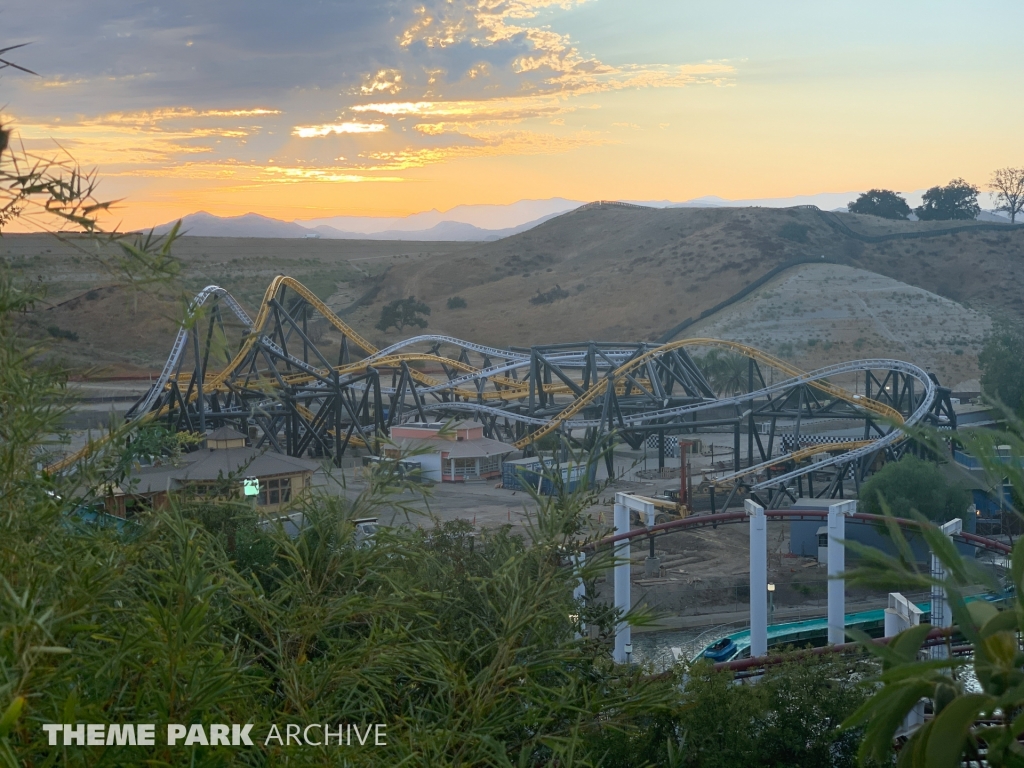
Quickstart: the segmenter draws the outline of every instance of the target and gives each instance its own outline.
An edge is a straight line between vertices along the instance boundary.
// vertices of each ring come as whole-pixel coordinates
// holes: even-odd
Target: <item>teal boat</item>
[[[823,646],[827,644],[828,629],[827,616],[813,619],[775,624],[768,626],[768,649],[791,645],[800,646]],[[716,663],[750,657],[750,630],[746,629],[718,639],[706,647],[697,658],[706,658]],[[844,625],[864,632],[873,637],[881,637],[884,632],[884,608],[845,615]],[[1005,595],[994,595],[989,594],[965,597],[966,602],[982,599],[991,602],[997,602],[1005,599]],[[930,602],[915,604],[922,611],[921,622],[927,622],[930,616]]]

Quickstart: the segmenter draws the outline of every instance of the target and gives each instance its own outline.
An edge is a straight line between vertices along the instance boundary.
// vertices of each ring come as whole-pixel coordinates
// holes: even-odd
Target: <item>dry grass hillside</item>
[[[1024,229],[989,230],[868,244],[833,229],[812,209],[643,209],[608,206],[581,210],[558,217],[523,234],[390,271],[375,302],[358,315],[364,324],[372,325],[383,302],[412,294],[431,305],[430,328],[495,344],[529,344],[579,339],[623,340],[653,339],[687,317],[696,317],[778,265],[793,258],[825,256],[831,261],[875,272],[993,315],[1024,316],[1024,297],[1017,286],[1024,285]],[[853,230],[868,235],[948,229],[949,223],[889,222],[872,217],[844,214],[839,217]],[[446,299],[457,294],[467,301],[466,309],[447,311]],[[536,304],[545,292],[555,300]]]
[[[175,243],[174,254],[181,264],[181,283],[152,292],[134,292],[112,285],[112,277],[90,253],[96,246],[87,240],[73,238],[65,243],[47,235],[5,235],[0,241],[0,256],[17,278],[36,285],[46,293],[37,310],[22,318],[27,333],[52,344],[53,352],[78,369],[99,366],[105,375],[136,375],[159,370],[168,353],[186,301],[205,285],[215,284],[227,288],[253,316],[269,283],[276,274],[293,275],[340,312],[377,290],[381,276],[391,267],[451,254],[467,246],[463,243],[183,237]]]
[[[415,294],[432,308],[428,330],[497,345],[521,345],[572,340],[653,340],[688,317],[696,318],[777,266],[793,259],[826,256],[829,262],[877,274],[936,295],[933,301],[920,300],[922,311],[941,307],[948,321],[925,323],[908,303],[906,317],[884,319],[892,354],[911,355],[950,346],[951,354],[919,359],[946,372],[942,379],[976,377],[976,349],[990,316],[1024,317],[1024,228],[997,230],[986,228],[919,239],[863,242],[811,209],[650,209],[604,206],[582,209],[553,219],[527,232],[494,243],[452,243],[182,237],[174,250],[182,265],[181,287],[164,295],[139,297],[109,286],[110,278],[79,252],[46,236],[5,235],[0,242],[0,256],[19,277],[45,286],[49,303],[24,318],[30,332],[53,341],[55,353],[80,366],[103,365],[113,374],[156,370],[167,355],[184,298],[210,282],[226,287],[253,312],[272,276],[285,272],[304,282],[370,339],[381,345],[409,334],[374,330],[383,303]],[[848,315],[827,322],[861,328],[829,341],[811,318],[791,311],[787,328],[775,330],[794,344],[790,353],[807,365],[864,356],[844,345],[871,338],[871,308],[853,303]],[[893,222],[846,214],[834,218],[865,237],[946,230],[948,223]],[[820,303],[814,281],[789,285],[776,311]],[[837,276],[829,278],[828,302],[839,305],[850,286]],[[745,310],[735,304],[724,323],[743,325]],[[467,301],[464,309],[447,310],[446,301],[456,295]],[[897,295],[902,288],[890,284],[884,290]],[[821,337],[820,346],[798,343]],[[757,342],[772,349],[770,339]]]
[[[977,352],[992,324],[986,315],[928,291],[864,270],[832,264],[809,264],[788,269],[736,303],[687,328],[681,336],[721,338],[743,342],[790,360],[807,370],[840,361],[880,357],[903,359],[936,374],[942,383],[953,386],[977,376]]]

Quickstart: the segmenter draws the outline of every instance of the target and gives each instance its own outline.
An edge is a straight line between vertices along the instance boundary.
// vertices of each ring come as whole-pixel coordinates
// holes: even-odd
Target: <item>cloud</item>
[[[85,166],[100,165],[104,175],[224,180],[257,184],[292,183],[300,180],[336,183],[398,182],[404,179],[398,172],[459,159],[498,155],[555,154],[612,142],[619,128],[588,114],[586,131],[569,131],[566,116],[601,106],[601,95],[630,90],[732,85],[737,72],[730,62],[677,63],[645,62],[609,64],[586,50],[563,28],[556,11],[577,8],[587,0],[339,0],[327,3],[282,4],[277,0],[189,0],[155,5],[144,0],[54,0],[46,5],[18,4],[4,10],[5,36],[11,44],[34,39],[21,62],[45,77],[3,81],[14,89],[4,98],[24,116],[20,132],[37,149],[61,141]]]
[[[124,177],[179,179],[198,181],[216,181],[221,183],[256,185],[291,184],[302,182],[340,183],[394,183],[406,181],[403,177],[392,175],[372,175],[368,172],[362,172],[346,166],[307,167],[287,165],[246,163],[228,160],[186,160],[168,168],[150,167],[137,165],[104,174],[113,178]]]
[[[268,167],[261,170],[265,178],[281,182],[304,182],[308,181],[338,183],[360,183],[375,182],[392,183],[405,181],[403,177],[389,176],[371,176],[352,173],[351,171],[343,168],[323,168]]]
[[[137,126],[154,125],[169,121],[173,121],[214,118],[244,118],[280,115],[282,110],[258,107],[247,109],[197,109],[189,107],[170,107],[154,110],[146,110],[130,112],[115,112],[102,115],[96,118],[83,118],[78,121],[80,125],[105,125],[120,124]]]
[[[351,111],[359,114],[372,113],[387,116],[443,117],[449,119],[475,122],[488,121],[517,122],[533,118],[550,117],[574,111],[582,107],[574,97],[592,96],[615,91],[655,88],[681,88],[698,85],[728,85],[736,72],[730,63],[704,63],[695,65],[659,66],[602,67],[584,71],[575,71],[564,79],[560,76],[561,88],[544,93],[534,93],[469,100],[381,102],[358,103],[351,106]],[[425,134],[429,130],[416,128]]]
[[[375,73],[367,75],[363,84],[358,91],[365,95],[371,95],[378,92],[394,94],[402,89],[402,74],[396,70],[386,69],[381,69]]]
[[[371,152],[364,156],[368,164],[362,169],[368,171],[392,171],[423,167],[456,159],[490,156],[556,154],[572,151],[583,147],[615,143],[601,133],[592,131],[581,131],[568,135],[555,135],[536,131],[513,130],[488,133],[459,133],[458,138],[464,141],[446,146]]]
[[[339,124],[329,124],[309,126],[296,126],[293,130],[293,135],[303,138],[323,137],[332,134],[353,134],[382,132],[388,127],[381,123],[344,122]]]
[[[4,122],[14,126],[18,137],[32,151],[43,153],[57,149],[57,145],[72,153],[83,166],[101,166],[105,174],[122,175],[135,166],[145,168],[154,166],[163,169],[196,154],[214,153],[218,144],[225,140],[237,147],[261,128],[253,123],[254,119],[279,116],[282,111],[263,107],[202,109],[187,107],[175,107],[131,112],[113,112],[92,117],[78,116],[68,120],[35,121],[11,115],[4,116]]]

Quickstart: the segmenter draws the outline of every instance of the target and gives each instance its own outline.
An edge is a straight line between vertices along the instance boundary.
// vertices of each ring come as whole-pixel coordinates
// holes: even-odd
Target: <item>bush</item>
[[[688,750],[694,757],[689,764],[695,766],[783,766],[798,765],[804,768],[854,766],[859,739],[855,733],[839,731],[838,727],[867,697],[856,681],[864,672],[845,660],[822,658],[769,668],[761,680],[753,686],[732,684],[731,675],[696,669],[684,696],[695,706],[686,710],[681,723],[686,730]]]
[[[68,330],[64,330],[55,325],[51,325],[46,328],[49,335],[55,338],[64,339],[71,341],[78,341],[79,337],[77,333]]]
[[[450,310],[462,309],[467,307],[467,303],[465,299],[460,296],[452,296],[447,301],[447,308]]]
[[[799,243],[807,243],[807,234],[810,228],[805,225],[799,224],[795,222],[788,222],[780,228],[779,233],[781,237]]]
[[[569,297],[570,293],[556,284],[554,288],[546,292],[541,292],[538,288],[538,293],[529,300],[531,304],[539,305],[552,303],[558,300]]]
[[[986,396],[1000,400],[1019,415],[1024,416],[1024,327],[1003,324],[987,340],[979,356],[979,365],[981,369],[981,386]]]
[[[909,518],[912,510],[916,510],[929,519],[938,523],[943,523],[955,517],[962,517],[970,502],[970,495],[964,488],[949,483],[943,473],[935,464],[907,454],[900,461],[888,464],[861,486],[859,497],[861,502],[860,511],[875,514],[883,514],[882,499],[887,504],[892,514],[897,517]]]
[[[860,732],[839,730],[839,725],[865,701],[869,692],[858,681],[877,668],[865,663],[838,658],[816,658],[770,667],[757,684],[738,683],[730,672],[713,670],[705,661],[690,669],[679,712],[674,719],[650,717],[646,728],[634,736],[605,736],[596,746],[607,755],[602,764],[611,768],[646,765],[676,765],[688,768],[775,768],[779,766],[799,766],[803,768],[855,768]],[[672,744],[681,734],[682,748]]]
[[[427,326],[427,321],[418,315],[429,315],[431,311],[430,307],[424,303],[416,300],[413,295],[405,299],[397,299],[382,307],[380,319],[375,326],[378,330],[385,331],[394,326],[399,332],[406,326],[414,326],[422,328]]]

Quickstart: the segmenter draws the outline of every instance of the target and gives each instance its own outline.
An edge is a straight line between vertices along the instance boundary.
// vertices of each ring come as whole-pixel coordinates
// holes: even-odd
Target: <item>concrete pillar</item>
[[[580,609],[586,600],[586,587],[583,580],[579,575],[585,563],[586,554],[582,552],[574,555],[573,561],[574,575],[576,575],[575,583],[573,591],[573,600]],[[576,639],[582,638],[582,632],[575,632]],[[581,629],[585,629],[581,624]]]
[[[900,593],[890,593],[888,599],[888,606],[885,610],[884,623],[884,636],[890,638],[911,627],[919,625],[922,612],[915,604]],[[925,715],[925,701],[922,699],[912,708],[897,731],[897,735],[907,735],[924,723]]]
[[[748,498],[744,503],[746,513],[749,519],[750,552],[750,657],[764,656],[767,652],[767,542],[766,519],[763,507]]]
[[[830,505],[828,515],[828,560],[827,565],[828,579],[828,643],[839,644],[846,642],[845,627],[845,580],[837,577],[845,571],[845,547],[842,542],[845,538],[845,516],[856,512],[857,502],[852,500]]]
[[[650,579],[660,577],[660,572],[661,568],[660,563],[660,557],[650,556],[644,560],[645,578]]]
[[[952,626],[953,619],[945,588],[934,584],[931,589],[931,607],[930,624],[937,628],[944,628]],[[932,552],[931,557],[931,575],[933,579],[943,580],[948,576],[945,568],[939,559]],[[962,519],[954,518],[941,526],[940,529],[943,534],[950,537],[962,531]],[[943,645],[935,645],[930,648],[930,657],[934,659],[943,659],[948,657],[947,647]]]
[[[615,544],[614,554],[616,563],[613,570],[614,596],[614,605],[623,616],[631,609],[630,558],[630,545],[628,539]],[[613,655],[613,660],[618,663],[626,663],[626,646],[631,644],[631,629],[627,622],[620,620],[616,627]],[[617,500],[613,507],[614,521],[614,535],[630,532],[630,512],[628,507]]]
[[[900,593],[889,593],[888,600],[888,605],[884,613],[884,637],[892,637],[911,627],[919,625],[922,612],[914,603]]]

